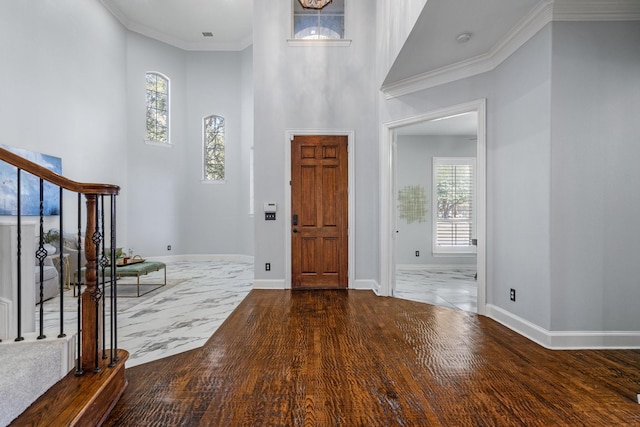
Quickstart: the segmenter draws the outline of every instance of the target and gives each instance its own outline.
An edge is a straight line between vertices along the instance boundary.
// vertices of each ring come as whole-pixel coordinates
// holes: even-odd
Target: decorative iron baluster
[[[39,247],[35,254],[39,262],[39,272],[40,276],[39,285],[40,283],[39,289],[40,293],[39,298],[39,315],[40,313],[39,335],[36,339],[45,339],[47,335],[44,335],[44,310],[43,306],[44,294],[44,261],[47,257],[48,253],[44,247],[44,182],[42,178],[39,178],[39,230]]]
[[[98,211],[100,215],[100,228],[103,238],[101,239],[102,247],[100,259],[100,265],[102,276],[102,296],[106,295],[105,289],[106,283],[105,271],[108,261],[105,252],[105,242],[106,240],[104,218],[104,195],[101,195]],[[107,359],[106,348],[106,329],[104,325],[106,325],[106,311],[103,301],[102,314],[102,359]],[[112,288],[114,285],[114,278],[110,277]]]
[[[14,341],[18,342],[23,341],[22,330],[22,278],[21,271],[22,273],[21,259],[22,255],[21,216],[22,215],[21,208],[21,169],[17,167],[17,304],[18,302],[17,311],[17,336]]]
[[[117,351],[118,348],[117,343],[117,286],[112,286],[112,318],[111,322],[112,326],[112,334],[113,338],[111,348],[111,366],[115,366],[115,362],[120,360]],[[116,195],[111,194],[111,242],[112,254],[111,273],[111,277],[116,277],[116,263],[117,261],[115,256],[116,242],[116,221],[117,217],[116,212]]]
[[[95,340],[95,364],[93,372],[97,373],[102,371],[99,365],[99,359],[100,335],[99,331],[100,305],[100,300],[102,299],[102,295],[100,287],[97,281],[100,266],[99,262],[95,262],[95,272],[96,282],[91,294],[91,298],[95,305]],[[96,206],[95,213],[95,224],[96,224],[94,233],[92,237],[92,241],[95,246],[95,255],[99,253],[100,244],[102,237],[99,226],[99,217],[98,206]]]
[[[84,373],[82,366],[82,345],[81,324],[82,320],[81,311],[81,277],[81,250],[82,246],[81,239],[81,231],[82,227],[81,216],[82,211],[81,206],[81,195],[79,192],[77,195],[77,246],[76,244],[77,252],[77,270],[75,278],[76,282],[74,284],[77,288],[77,346],[77,367],[75,373],[76,377]]]
[[[64,289],[66,274],[70,274],[66,270],[64,259],[63,229],[63,188],[59,186],[59,254],[60,276],[59,284],[60,286],[60,332],[57,338],[62,338],[66,336],[64,332]]]

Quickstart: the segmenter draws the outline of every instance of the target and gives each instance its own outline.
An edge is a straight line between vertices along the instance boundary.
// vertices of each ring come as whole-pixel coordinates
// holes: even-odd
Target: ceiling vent
[[[211,32],[202,32],[203,37],[213,37],[213,33]]]

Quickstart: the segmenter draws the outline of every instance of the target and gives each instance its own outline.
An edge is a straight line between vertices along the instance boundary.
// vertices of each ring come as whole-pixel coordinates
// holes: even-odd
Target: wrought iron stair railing
[[[77,228],[71,227],[73,233],[77,238],[78,249],[83,249],[87,264],[81,266],[81,250],[77,251],[77,271],[65,271],[70,265],[59,261],[59,288],[57,292],[59,299],[59,337],[64,337],[69,331],[65,331],[64,306],[65,297],[72,298],[65,290],[65,277],[73,278],[71,285],[77,289],[76,362],[75,374],[80,375],[87,371],[100,372],[103,366],[113,367],[118,363],[117,332],[117,289],[114,282],[107,291],[106,286],[116,275],[116,199],[121,188],[116,185],[77,182],[64,177],[7,150],[0,146],[0,160],[16,168],[17,213],[15,217],[17,240],[14,247],[17,252],[16,283],[12,283],[17,299],[15,319],[17,336],[10,338],[18,342],[24,339],[22,327],[23,310],[34,304],[34,300],[24,300],[25,286],[36,286],[36,299],[39,306],[37,339],[46,339],[44,327],[45,322],[43,284],[44,262],[48,254],[44,244],[45,224],[43,186],[46,181],[59,188],[59,256],[61,261],[68,250],[62,242],[66,224],[74,224],[74,217],[69,221],[63,209],[65,198],[77,196]],[[21,211],[21,181],[27,174],[34,175],[39,182],[40,194],[40,210],[36,227],[40,233],[35,243],[36,251],[35,283],[23,283],[24,256],[22,230],[23,215]],[[83,195],[85,200],[85,210],[81,209]],[[82,231],[82,217],[85,221]],[[73,206],[75,201],[67,204]]]

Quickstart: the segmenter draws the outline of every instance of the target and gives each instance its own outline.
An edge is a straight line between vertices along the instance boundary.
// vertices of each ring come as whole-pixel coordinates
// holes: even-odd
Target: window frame
[[[170,106],[171,98],[171,82],[169,77],[162,73],[157,71],[147,71],[145,74],[145,135],[144,140],[146,144],[150,145],[166,147],[172,147],[171,136],[171,110]],[[148,90],[146,86],[147,78],[150,75],[154,75],[163,79],[166,83],[166,142],[149,139],[149,135],[147,129],[147,121],[149,118],[149,110],[147,102],[148,98]],[[156,129],[157,127],[157,119],[153,119],[156,123]]]
[[[468,245],[446,246],[438,245],[438,222],[443,222],[438,220],[438,191],[437,193],[438,179],[437,173],[439,165],[458,165],[471,166],[472,170],[471,177],[471,185],[472,189],[471,198],[471,239],[475,239],[476,233],[476,224],[477,218],[475,204],[477,196],[476,179],[477,170],[475,157],[433,157],[432,162],[432,252],[434,256],[465,256],[476,255],[476,248],[470,240]]]
[[[202,172],[201,183],[218,184],[225,183],[227,175],[226,170],[226,157],[227,151],[226,128],[226,119],[224,116],[217,114],[210,114],[202,118],[202,159],[201,168]],[[215,117],[221,118],[223,122],[222,127],[222,131],[224,159],[222,166],[223,172],[223,179],[213,179],[207,178],[207,128],[206,123],[207,119]]]
[[[344,30],[342,38],[338,39],[311,39],[295,38],[295,4],[299,0],[291,0],[290,5],[290,37],[287,41],[288,45],[292,47],[307,47],[311,46],[316,47],[324,46],[341,47],[348,47],[351,43],[351,39],[347,38],[349,33],[348,28],[348,22],[347,20],[348,16],[349,0],[344,0],[343,21]]]

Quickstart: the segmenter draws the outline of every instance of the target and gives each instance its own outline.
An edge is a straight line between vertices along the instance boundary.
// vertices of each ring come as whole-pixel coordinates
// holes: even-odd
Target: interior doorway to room
[[[389,130],[387,146],[391,161],[388,198],[390,205],[388,222],[392,237],[389,243],[390,253],[381,257],[389,262],[388,276],[389,295],[483,314],[485,302],[485,196],[485,151],[484,102],[476,102],[384,125]],[[459,196],[472,186],[474,192],[463,195],[467,200],[448,200]]]
[[[347,288],[349,283],[348,200],[348,137],[344,135],[296,135],[291,140],[291,284],[293,289],[332,288]]]

